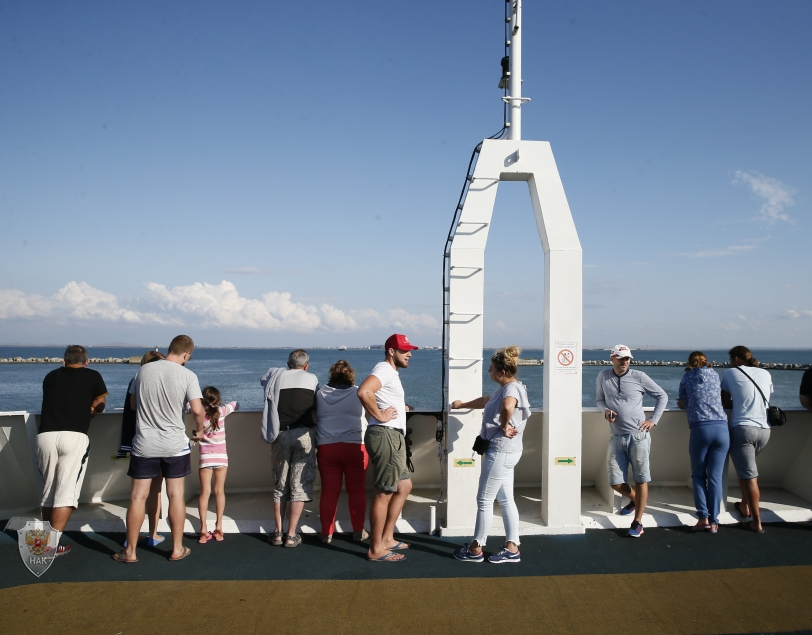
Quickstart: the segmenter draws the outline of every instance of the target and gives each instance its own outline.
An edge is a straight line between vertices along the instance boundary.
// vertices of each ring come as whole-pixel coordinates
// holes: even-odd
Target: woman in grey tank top
[[[525,386],[516,379],[520,349],[512,346],[496,352],[491,359],[489,369],[490,378],[500,386],[492,395],[478,398],[468,402],[454,401],[451,405],[451,409],[484,408],[482,428],[479,436],[489,445],[483,457],[477,499],[477,513],[474,540],[453,552],[456,559],[469,562],[484,562],[483,548],[492,524],[494,498],[498,500],[505,526],[506,543],[500,552],[489,557],[489,563],[520,563],[519,540],[519,517],[513,494],[514,469],[521,457],[523,432],[531,411]]]

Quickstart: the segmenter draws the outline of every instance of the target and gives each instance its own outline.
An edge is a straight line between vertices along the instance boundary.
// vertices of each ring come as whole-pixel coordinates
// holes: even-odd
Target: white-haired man
[[[609,482],[613,489],[630,498],[631,502],[620,511],[622,515],[634,514],[634,519],[627,535],[631,537],[639,537],[644,533],[642,519],[647,501],[650,477],[649,460],[651,442],[650,431],[658,422],[667,405],[668,397],[665,391],[643,372],[630,369],[631,351],[627,346],[617,345],[610,351],[613,368],[601,370],[596,381],[596,403],[609,423],[612,436],[609,442],[608,463]],[[643,408],[643,394],[648,394],[657,400],[652,416],[646,418]],[[627,473],[631,465],[635,486],[634,490],[626,483]]]

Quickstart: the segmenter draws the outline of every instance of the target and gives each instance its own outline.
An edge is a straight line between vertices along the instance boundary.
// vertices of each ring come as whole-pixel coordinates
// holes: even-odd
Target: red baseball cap
[[[385,347],[386,351],[390,348],[401,350],[416,350],[419,348],[411,344],[406,336],[402,334],[393,334],[386,340]]]

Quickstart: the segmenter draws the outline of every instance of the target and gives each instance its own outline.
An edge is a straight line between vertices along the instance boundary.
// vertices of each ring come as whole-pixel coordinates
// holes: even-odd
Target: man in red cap
[[[410,547],[407,543],[394,539],[395,526],[412,486],[407,464],[406,441],[406,410],[405,397],[398,370],[408,367],[411,351],[419,348],[412,345],[404,334],[393,334],[385,342],[386,360],[377,364],[359,387],[357,393],[359,398],[370,418],[364,440],[373,467],[375,492],[370,511],[370,544],[367,558],[372,561],[392,562],[405,560],[405,556],[395,552]]]

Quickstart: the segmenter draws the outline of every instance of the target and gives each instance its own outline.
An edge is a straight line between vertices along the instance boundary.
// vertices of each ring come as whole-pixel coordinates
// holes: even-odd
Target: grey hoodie
[[[261,422],[261,435],[263,440],[267,443],[272,443],[280,433],[280,423],[277,409],[279,401],[280,381],[283,372],[286,368],[270,368],[261,379],[261,384],[264,388],[264,407]]]
[[[317,445],[337,443],[353,443],[362,444],[367,423],[363,406],[357,396],[357,386],[337,388],[327,384],[316,392],[316,402],[318,422],[317,427]]]

